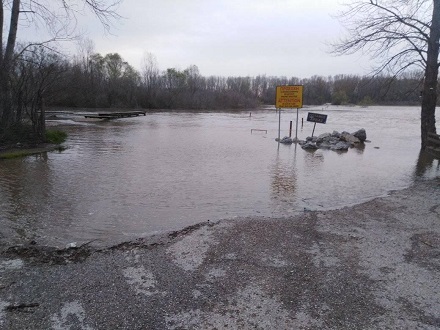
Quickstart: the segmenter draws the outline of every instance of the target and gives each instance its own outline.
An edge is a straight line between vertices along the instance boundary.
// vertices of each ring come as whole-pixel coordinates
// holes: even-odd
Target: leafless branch
[[[337,55],[361,52],[369,54],[375,61],[380,63],[375,70],[376,74],[386,70],[396,72],[403,72],[402,68],[407,69],[415,65],[423,68],[427,65],[426,53],[429,36],[430,22],[425,16],[429,17],[429,11],[432,7],[431,1],[425,0],[385,0],[381,1],[373,0],[358,0],[346,5],[347,10],[339,15],[338,17],[347,30],[347,37],[338,41],[332,45],[332,53]]]

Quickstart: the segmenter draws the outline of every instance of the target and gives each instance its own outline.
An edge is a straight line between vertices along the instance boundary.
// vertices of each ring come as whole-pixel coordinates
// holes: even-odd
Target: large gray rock
[[[306,141],[316,142],[318,139],[318,137],[317,136],[313,136],[313,137],[308,136],[306,139]]]
[[[319,148],[324,149],[328,149],[333,145],[334,145],[340,141],[339,138],[333,137],[333,136],[329,134],[329,135],[325,137],[322,139],[318,139],[318,141],[316,143]]]
[[[341,135],[340,140],[343,141],[353,144],[362,142],[358,139],[358,138],[351,134],[347,132],[342,132]]]
[[[331,134],[329,133],[324,133],[320,135],[319,135],[316,141],[318,143],[320,143],[327,139],[331,137]]]
[[[275,141],[285,144],[292,144],[293,142],[293,140],[289,137],[286,136],[281,139],[276,138]]]
[[[318,147],[315,143],[311,141],[308,141],[304,144],[300,146],[304,149],[313,150],[319,149],[318,148]]]
[[[334,144],[340,141],[340,139],[336,137],[334,137],[330,135],[322,139],[318,139],[317,142],[318,143],[327,142],[333,144]]]
[[[331,135],[333,137],[335,137],[339,139],[341,134],[337,131],[333,131]]]
[[[335,145],[331,145],[330,148],[332,150],[348,150],[350,148],[351,144],[347,142],[339,141],[341,142],[336,143]]]
[[[289,137],[286,136],[282,138],[280,142],[280,143],[287,144],[292,144],[293,142],[293,140]]]
[[[317,145],[319,149],[330,149],[333,144],[327,141],[324,141],[318,144]]]
[[[366,132],[364,128],[360,129],[354,133],[352,135],[356,137],[362,142],[364,142],[367,138]]]

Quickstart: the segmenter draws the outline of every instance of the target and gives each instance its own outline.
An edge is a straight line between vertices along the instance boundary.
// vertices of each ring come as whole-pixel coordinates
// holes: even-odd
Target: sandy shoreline
[[[104,249],[87,246],[65,250],[32,246],[3,249],[0,258],[0,326],[6,329],[63,329],[73,327],[80,329],[394,329],[438,329],[440,324],[440,183],[438,179],[418,182],[411,187],[359,205],[326,212],[305,212],[301,215],[279,219],[238,219],[209,223],[204,223],[158,237],[139,240]]]

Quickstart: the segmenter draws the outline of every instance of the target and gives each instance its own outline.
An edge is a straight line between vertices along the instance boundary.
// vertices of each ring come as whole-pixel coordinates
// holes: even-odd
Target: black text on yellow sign
[[[276,108],[302,108],[303,104],[303,85],[289,85],[285,86],[276,86]]]

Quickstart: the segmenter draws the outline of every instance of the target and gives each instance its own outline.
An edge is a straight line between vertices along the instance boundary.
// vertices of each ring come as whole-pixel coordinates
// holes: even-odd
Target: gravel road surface
[[[333,211],[308,212],[289,218],[248,218],[202,223],[179,231],[104,248],[87,245],[63,249],[40,246],[36,244],[2,247],[0,255],[0,329],[282,329],[440,329],[440,179],[415,183],[412,187],[366,203]]]

